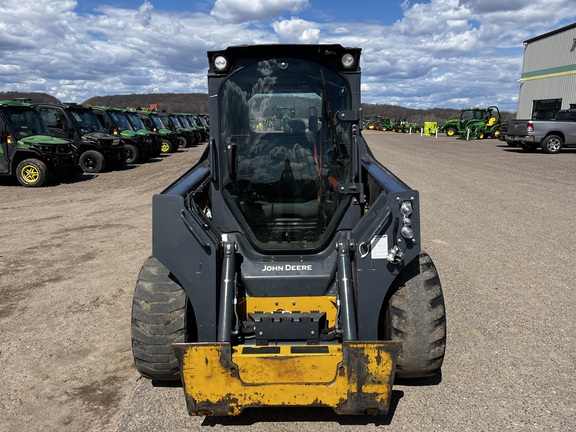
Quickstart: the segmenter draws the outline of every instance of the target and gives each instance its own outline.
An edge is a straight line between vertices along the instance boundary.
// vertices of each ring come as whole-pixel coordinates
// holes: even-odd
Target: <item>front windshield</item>
[[[336,72],[312,62],[299,59],[274,59],[253,64],[242,69],[225,81],[220,91],[222,164],[224,173],[224,197],[238,220],[245,227],[251,241],[258,248],[270,250],[317,249],[323,246],[336,226],[349,201],[348,197],[338,192],[337,185],[351,181],[350,151],[350,123],[336,122],[336,112],[350,109],[351,97],[347,81]],[[235,159],[231,165],[229,160],[235,156],[226,148],[236,148]]]
[[[183,126],[183,127],[188,128],[191,126],[186,117],[182,115],[183,116],[178,116],[178,118],[180,122]]]
[[[109,111],[110,115],[114,121],[117,127],[120,131],[130,130],[134,130],[134,129],[131,125],[128,119],[122,112],[114,111]]]
[[[151,118],[155,125],[157,129],[169,129],[163,123],[160,117],[155,115],[150,115]]]
[[[71,108],[69,111],[73,120],[81,134],[85,134],[93,132],[97,132],[104,133],[105,131],[94,112],[89,109],[81,109]]]
[[[461,117],[462,120],[478,119],[482,119],[486,117],[488,111],[486,110],[469,110],[467,111],[463,111]]]
[[[180,122],[180,121],[177,116],[173,115],[169,115],[169,117],[172,121],[176,127],[184,128],[183,127],[183,126]]]
[[[146,128],[140,117],[135,113],[127,112],[129,113],[125,113],[128,118],[134,129],[139,130],[146,129]]]
[[[51,135],[47,127],[44,122],[36,111],[32,109],[23,109],[15,107],[6,107],[4,111],[15,133],[17,140],[36,135]]]

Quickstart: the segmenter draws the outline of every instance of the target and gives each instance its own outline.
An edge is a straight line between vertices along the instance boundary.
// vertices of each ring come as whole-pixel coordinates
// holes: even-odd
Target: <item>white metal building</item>
[[[570,108],[570,104],[576,104],[576,23],[564,27],[530,39],[524,42],[525,48],[520,88],[517,118],[549,119],[554,117],[558,110]]]

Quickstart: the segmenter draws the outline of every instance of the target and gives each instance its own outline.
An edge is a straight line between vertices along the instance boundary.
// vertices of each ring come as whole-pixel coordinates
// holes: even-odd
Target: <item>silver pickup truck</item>
[[[534,151],[540,146],[545,153],[552,154],[558,153],[564,147],[576,146],[576,109],[569,110],[562,110],[558,112],[554,120],[526,120],[518,119],[509,121],[505,136],[506,142],[512,146],[519,144],[525,151]]]

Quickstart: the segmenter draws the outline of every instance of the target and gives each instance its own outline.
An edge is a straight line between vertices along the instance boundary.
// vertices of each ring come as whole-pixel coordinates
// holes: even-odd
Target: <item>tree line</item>
[[[154,93],[152,94],[138,94],[95,96],[82,102],[83,104],[125,107],[149,107],[153,105],[162,110],[173,112],[208,113],[209,96],[204,93]],[[363,113],[365,116],[372,115],[379,115],[392,120],[402,119],[415,124],[422,124],[426,122],[436,122],[441,123],[447,120],[460,117],[460,109],[442,108],[415,109],[385,104],[362,104]],[[33,92],[0,92],[0,100],[11,100],[15,98],[24,98],[31,99],[32,103],[61,102],[56,98],[45,93]],[[517,113],[501,112],[503,121],[514,119]]]

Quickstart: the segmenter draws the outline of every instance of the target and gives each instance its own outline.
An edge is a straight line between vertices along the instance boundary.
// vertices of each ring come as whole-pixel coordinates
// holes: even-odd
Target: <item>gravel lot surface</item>
[[[423,246],[436,263],[443,285],[448,317],[448,349],[440,382],[396,383],[390,415],[379,417],[341,417],[322,409],[282,409],[248,410],[237,418],[188,417],[181,387],[156,386],[140,377],[133,367],[130,343],[130,313],[133,289],[141,264],[151,251],[151,199],[195,162],[205,147],[189,148],[128,169],[81,177],[78,181],[36,189],[21,188],[15,180],[0,178],[0,217],[4,224],[0,252],[0,431],[166,431],[189,430],[311,431],[432,430],[444,431],[533,430],[567,431],[576,428],[576,343],[574,290],[576,286],[576,150],[566,150],[558,155],[526,153],[495,140],[469,141],[382,132],[364,132],[377,158],[410,186],[421,191]]]

